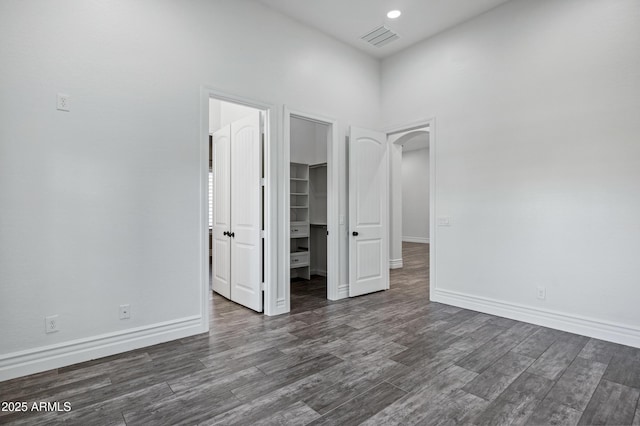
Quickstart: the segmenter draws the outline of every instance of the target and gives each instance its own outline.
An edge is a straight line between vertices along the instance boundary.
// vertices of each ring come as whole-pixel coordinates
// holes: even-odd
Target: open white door
[[[261,234],[262,208],[261,196],[262,192],[262,142],[260,112],[256,112],[231,124],[231,276],[231,300],[257,311],[261,312],[263,307],[262,288],[262,238]]]
[[[386,135],[379,132],[351,127],[350,131],[349,146],[349,270],[350,277],[349,292],[350,297],[387,289],[389,288],[388,233],[388,165]]]
[[[231,251],[231,240],[228,234],[231,229],[230,210],[231,195],[230,156],[231,125],[227,125],[212,135],[213,175],[213,218],[212,241],[212,290],[227,298],[231,298],[231,283],[230,279],[231,265],[230,261]]]

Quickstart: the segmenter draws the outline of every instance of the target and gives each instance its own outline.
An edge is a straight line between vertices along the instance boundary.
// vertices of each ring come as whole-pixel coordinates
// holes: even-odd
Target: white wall
[[[319,164],[327,162],[328,134],[329,126],[311,121],[292,117],[290,124],[291,139],[290,140],[290,162],[306,164]]]
[[[388,125],[435,117],[435,153],[432,140],[431,155],[436,155],[436,217],[451,216],[451,227],[436,227],[435,270],[431,270],[433,299],[528,320],[640,346],[640,287],[637,280],[640,275],[640,142],[640,3],[636,0],[515,0],[383,61],[382,70],[383,116]],[[546,286],[546,300],[536,299],[536,286]]]
[[[142,343],[125,339],[147,333],[146,343],[196,332],[201,321],[200,208],[200,86],[207,85],[229,93],[273,104],[281,126],[283,105],[339,119],[339,141],[344,141],[347,124],[374,127],[379,121],[379,63],[338,42],[286,18],[256,2],[203,0],[179,1],[157,0],[90,2],[75,0],[5,0],[0,3],[0,184],[0,368],[0,380]],[[346,144],[340,151],[340,212],[346,215]],[[347,283],[346,225],[340,229],[340,278]],[[58,313],[61,332],[44,335],[44,316]],[[55,111],[56,92],[71,94],[71,112]],[[118,304],[131,303],[131,320],[118,321]],[[116,345],[96,350],[97,341]],[[171,328],[173,334],[151,334]],[[285,271],[278,269],[279,282]]]
[[[389,247],[390,269],[402,268],[403,264],[402,241],[402,145],[395,142],[405,135],[405,132],[397,135],[389,135],[387,139],[390,159],[389,182]]]
[[[402,237],[403,241],[423,243],[429,243],[429,150],[426,148],[402,152]]]

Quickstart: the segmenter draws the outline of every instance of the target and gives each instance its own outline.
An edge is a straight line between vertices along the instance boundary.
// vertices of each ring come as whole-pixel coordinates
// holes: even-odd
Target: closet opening
[[[337,281],[333,273],[332,254],[337,254],[337,217],[337,213],[331,213],[335,203],[333,188],[335,165],[331,157],[334,152],[333,147],[334,123],[303,115],[291,113],[288,116],[289,177],[288,181],[289,193],[289,266],[290,312],[294,313],[298,311],[326,305],[328,299],[337,299]]]
[[[263,292],[265,285],[265,197],[266,193],[265,156],[265,130],[267,123],[267,111],[221,99],[209,98],[208,110],[209,152],[208,195],[209,300],[210,322],[222,310],[235,309],[228,300],[261,313],[265,305]]]

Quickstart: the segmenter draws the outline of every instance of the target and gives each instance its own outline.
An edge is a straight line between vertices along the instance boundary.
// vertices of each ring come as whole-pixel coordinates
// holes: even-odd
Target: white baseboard
[[[612,342],[640,348],[640,328],[574,315],[516,304],[442,289],[433,289],[431,293],[431,300],[437,302],[485,313],[556,329]]]
[[[343,284],[339,286],[338,291],[338,299],[336,300],[347,298],[349,297],[349,284]]]
[[[289,312],[289,308],[287,306],[286,300],[283,298],[281,298],[276,301],[276,303],[274,308],[268,315],[265,311],[265,315],[270,316],[275,316],[287,313]]]
[[[390,259],[389,264],[389,269],[398,269],[403,267],[403,259],[401,258],[399,259]]]
[[[7,380],[87,361],[178,339],[198,334],[205,332],[201,315],[180,319],[113,333],[22,351],[0,355],[0,381]]]
[[[417,237],[403,236],[402,239],[403,242],[419,243],[423,244],[427,244],[431,243],[429,238]]]
[[[333,297],[329,296],[329,294],[327,298],[330,300],[335,301],[349,297],[349,285],[347,284],[342,284],[338,286],[337,295],[338,296]]]

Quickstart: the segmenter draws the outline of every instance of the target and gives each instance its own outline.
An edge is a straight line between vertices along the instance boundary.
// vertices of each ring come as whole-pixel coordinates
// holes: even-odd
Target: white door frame
[[[285,298],[286,312],[290,311],[290,241],[289,237],[290,227],[290,176],[290,125],[291,117],[294,116],[330,126],[327,144],[327,187],[328,191],[327,202],[327,228],[329,233],[327,237],[327,299],[332,300],[337,300],[346,296],[346,294],[340,294],[339,287],[339,191],[338,148],[337,144],[338,138],[338,124],[334,119],[289,108],[285,105],[284,110],[284,193],[283,200],[284,224],[281,235],[285,242],[285,252],[281,260],[281,265],[285,272]]]
[[[214,99],[243,105],[264,111],[265,115],[264,129],[265,133],[264,150],[265,195],[263,204],[264,216],[264,315],[274,315],[278,313],[276,309],[277,289],[277,240],[276,235],[277,221],[277,165],[273,163],[277,160],[278,146],[276,142],[278,138],[278,112],[273,104],[233,95],[209,86],[202,86],[200,90],[200,142],[201,202],[200,211],[201,221],[200,225],[201,293],[201,328],[203,333],[209,330],[209,262],[208,195],[209,152],[209,100]]]
[[[436,215],[437,210],[436,207],[436,177],[437,153],[436,120],[434,116],[432,118],[420,120],[402,125],[391,126],[384,131],[388,136],[395,134],[415,130],[429,126],[429,165],[430,169],[429,184],[430,188],[429,199],[429,213],[430,217],[429,232],[429,299],[433,301],[433,296],[437,286],[436,263],[436,243],[437,239],[436,228],[436,224],[437,220]],[[391,161],[391,154],[388,159]]]

